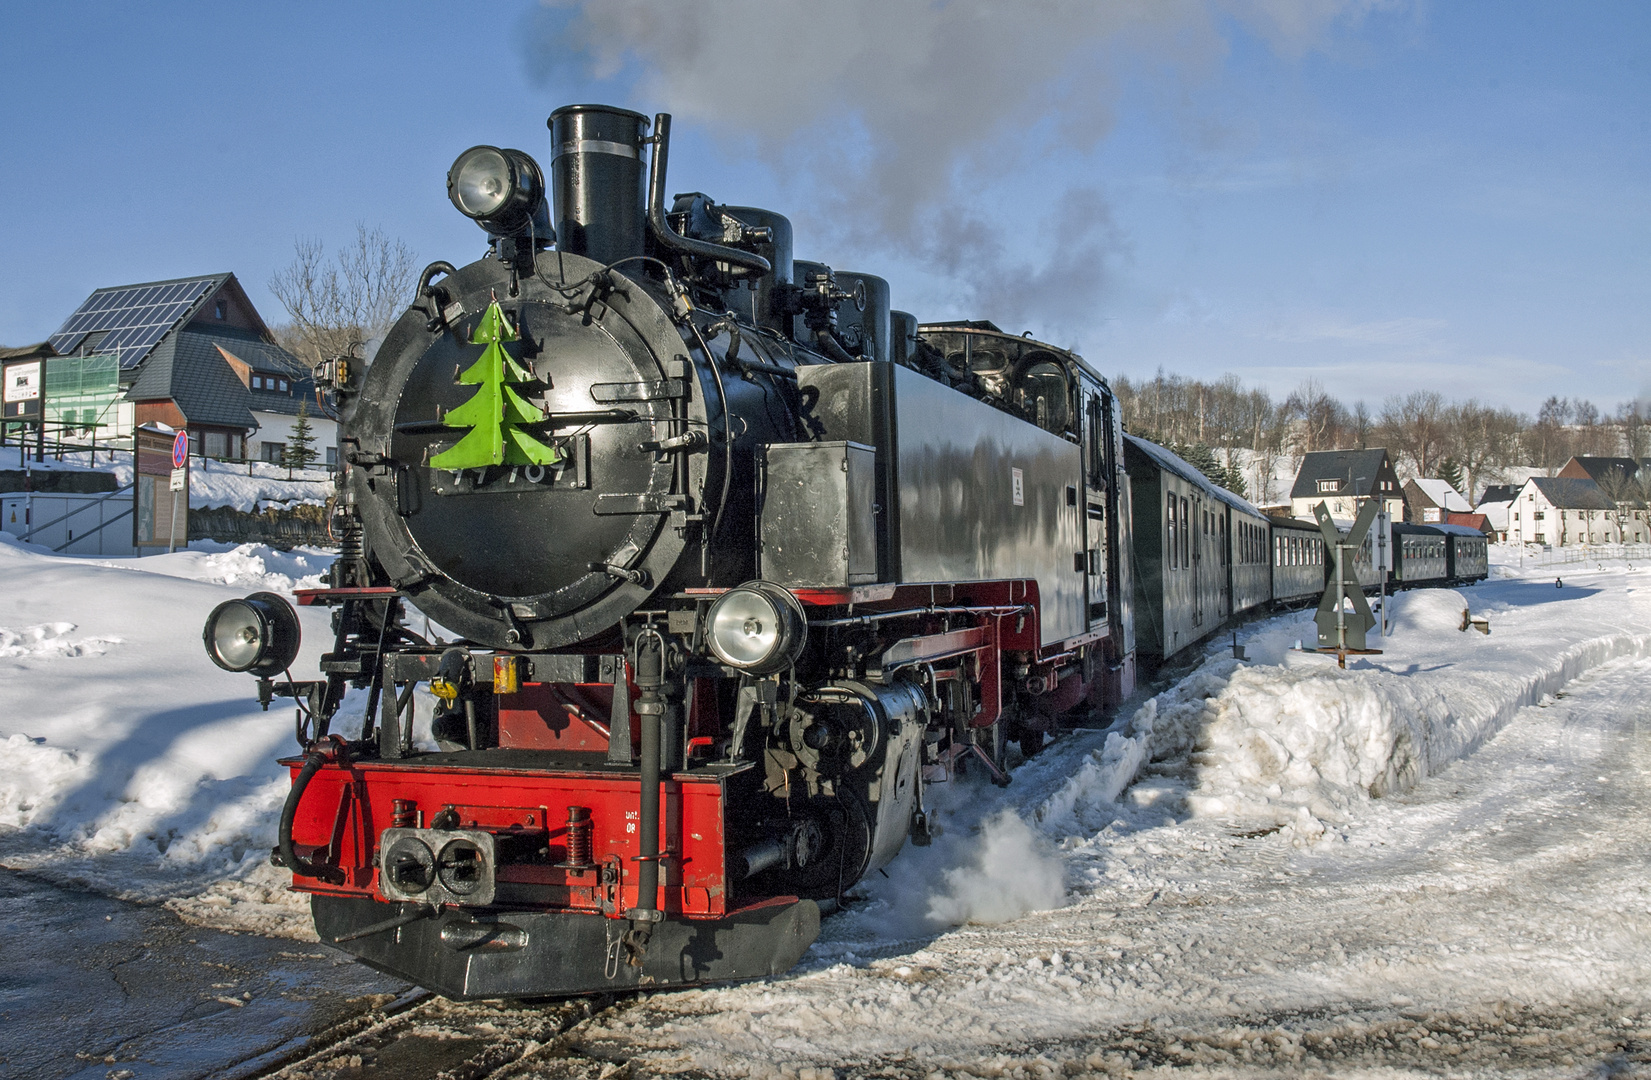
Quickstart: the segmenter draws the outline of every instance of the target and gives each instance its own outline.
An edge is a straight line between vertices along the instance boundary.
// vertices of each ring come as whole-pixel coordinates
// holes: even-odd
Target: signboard
[[[140,548],[174,548],[186,545],[188,538],[188,434],[144,426],[135,431],[134,544]],[[180,443],[183,451],[182,467],[175,467],[174,462]],[[181,474],[183,483],[179,486],[176,478]]]
[[[44,377],[42,360],[34,360],[6,365],[0,383],[0,401],[3,405],[3,416],[7,419],[38,419],[41,414],[41,400]]]

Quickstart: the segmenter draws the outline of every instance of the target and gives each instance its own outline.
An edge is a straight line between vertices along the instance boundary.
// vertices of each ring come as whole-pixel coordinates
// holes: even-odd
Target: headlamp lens
[[[267,635],[263,621],[257,612],[243,601],[229,601],[215,613],[212,629],[211,647],[223,664],[233,670],[246,670],[254,664],[265,643]]]
[[[706,620],[707,640],[713,653],[725,664],[758,674],[779,670],[796,659],[806,639],[806,620],[800,604],[789,592],[772,583],[758,581],[730,590],[713,603]]]
[[[460,211],[475,219],[487,218],[499,212],[511,200],[515,187],[509,162],[501,151],[491,147],[476,147],[461,155],[451,170],[449,184],[453,201]]]
[[[286,670],[297,656],[301,636],[297,616],[289,603],[277,594],[262,592],[219,604],[210,614],[203,630],[203,641],[210,657],[219,667],[236,672],[247,672],[266,678]]]

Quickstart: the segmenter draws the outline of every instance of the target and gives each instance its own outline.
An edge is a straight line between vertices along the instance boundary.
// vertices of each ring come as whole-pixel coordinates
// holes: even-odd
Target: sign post
[[[1346,656],[1350,654],[1378,654],[1381,650],[1367,649],[1366,633],[1375,623],[1358,578],[1355,561],[1377,516],[1379,505],[1376,500],[1365,502],[1350,530],[1344,534],[1336,527],[1323,501],[1313,509],[1325,543],[1327,558],[1332,560],[1330,579],[1315,617],[1318,631],[1318,652],[1337,655],[1339,667],[1346,668]],[[1350,601],[1353,607],[1352,613],[1345,609]]]
[[[188,439],[186,431],[181,430],[176,433],[173,441],[171,453],[172,469],[170,477],[171,507],[168,550],[169,554],[175,551],[177,542],[177,532],[180,516],[178,512],[178,501],[180,493],[184,493],[187,500],[187,485]]]

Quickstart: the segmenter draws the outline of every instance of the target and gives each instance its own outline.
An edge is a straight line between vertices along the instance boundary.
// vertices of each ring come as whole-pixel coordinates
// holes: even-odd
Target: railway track
[[[613,1007],[611,997],[549,1002],[455,1002],[418,990],[312,1037],[296,1055],[247,1076],[277,1080],[357,1080],[481,1080],[492,1077],[611,1077],[620,1063],[573,1050],[567,1036],[581,1024]]]

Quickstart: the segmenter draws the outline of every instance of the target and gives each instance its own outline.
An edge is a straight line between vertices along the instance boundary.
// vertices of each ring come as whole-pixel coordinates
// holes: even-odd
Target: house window
[[[338,448],[335,446],[327,446],[325,449],[325,461],[327,466],[332,467],[336,467],[338,463]]]
[[[203,434],[204,456],[219,459],[229,457],[229,437],[227,433],[210,431]]]
[[[1340,489],[1340,481],[1333,479],[1321,479],[1317,481],[1317,491],[1320,493],[1331,493]]]
[[[277,464],[281,463],[284,454],[285,442],[277,442],[263,441],[261,445],[261,457],[264,462]]]
[[[287,379],[283,378],[280,378],[274,381],[278,384],[277,387],[278,391],[282,393],[289,393],[289,384]]]
[[[257,390],[263,388],[263,375],[253,374],[250,380],[250,388]]]
[[[215,307],[215,317],[219,320],[224,320],[227,316],[227,306],[224,299],[217,299]]]

